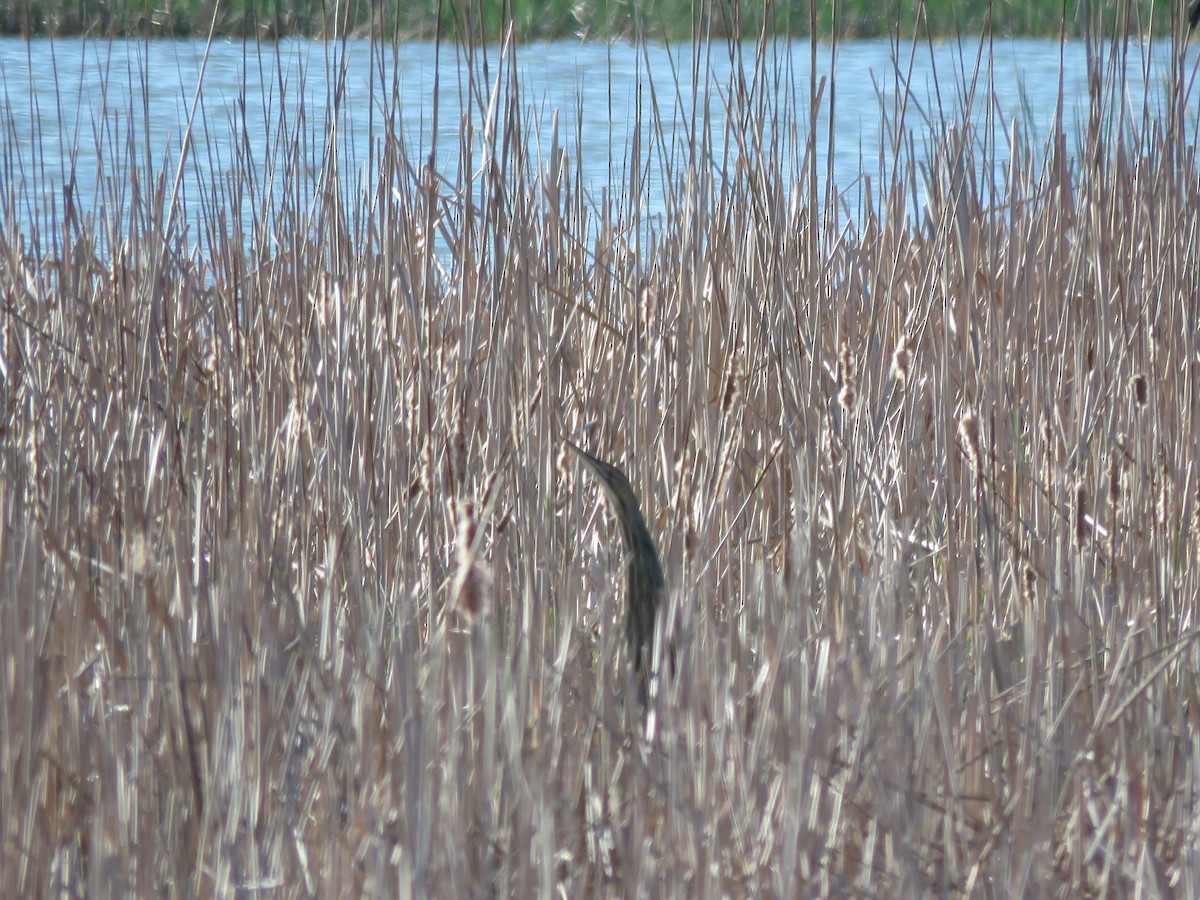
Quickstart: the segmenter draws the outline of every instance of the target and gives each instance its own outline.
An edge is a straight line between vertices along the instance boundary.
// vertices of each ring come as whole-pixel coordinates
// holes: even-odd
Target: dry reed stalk
[[[0,141],[0,705],[0,893],[43,894],[595,894],[819,894],[1197,894],[1195,622],[1200,618],[1200,569],[1186,523],[1195,508],[1194,288],[1200,279],[1200,189],[1187,128],[1124,114],[1131,91],[1118,67],[1094,64],[1080,159],[1068,153],[1066,110],[1049,136],[975,115],[1003,105],[993,95],[943,96],[929,144],[940,154],[928,222],[909,217],[923,171],[906,99],[883,112],[889,164],[857,218],[841,185],[822,186],[818,128],[837,95],[766,43],[728,47],[738,74],[714,84],[709,45],[692,50],[697,99],[675,131],[660,101],[680,87],[644,81],[643,134],[612,194],[580,183],[583,126],[539,160],[538,113],[511,78],[514,48],[454,48],[470,106],[455,172],[386,127],[375,133],[359,195],[340,181],[342,142],[313,161],[300,138],[273,147],[274,194],[241,148],[224,180],[181,203],[186,157],[164,174],[143,164],[162,152],[98,131],[108,171],[93,215],[39,179],[56,169],[47,144]],[[662,684],[654,741],[630,741],[605,672],[618,650],[591,586],[609,582],[576,552],[557,435],[590,429],[618,454],[642,447],[645,484],[664,484],[663,556],[687,598],[664,604],[680,645],[680,678]],[[1195,108],[1181,62],[1164,81],[1164,109]],[[447,596],[476,617],[467,629],[441,615]],[[1087,493],[1107,473],[1109,509]],[[309,134],[282,112],[277,134]],[[719,135],[712,109],[740,124]]]

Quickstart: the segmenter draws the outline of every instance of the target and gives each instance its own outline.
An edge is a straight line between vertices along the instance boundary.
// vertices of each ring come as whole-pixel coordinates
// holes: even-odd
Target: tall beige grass
[[[703,106],[677,153],[656,114],[679,86],[646,82],[640,108],[656,147],[630,147],[611,193],[581,185],[578,151],[536,141],[518,80],[498,94],[471,62],[478,107],[458,171],[435,171],[396,135],[383,140],[361,196],[346,192],[337,151],[309,172],[298,140],[266,161],[276,183],[261,182],[247,151],[192,209],[173,201],[176,173],[147,167],[157,147],[115,156],[111,176],[128,209],[38,211],[45,169],[7,144],[0,238],[0,510],[0,892],[6,895],[520,896],[1200,894],[1197,510],[1197,294],[1200,287],[1200,198],[1190,57],[1179,51],[1154,106],[1129,110],[1116,45],[1096,49],[1082,155],[1068,155],[1069,108],[1048,137],[995,109],[983,64],[975,90],[924,113],[928,157],[908,138],[866,150],[887,162],[886,177],[826,189],[809,115],[827,119],[837,81],[802,83],[763,48],[735,47],[744,75],[709,92],[738,125],[715,139]],[[564,435],[623,465],[642,499],[671,583],[663,624],[676,640],[679,675],[661,686],[649,732],[629,703],[620,622],[622,545],[594,488],[563,455]],[[647,158],[667,185],[659,218],[646,205]],[[902,93],[885,115],[886,134],[915,119]],[[492,68],[513,66],[512,50],[492,48]]]

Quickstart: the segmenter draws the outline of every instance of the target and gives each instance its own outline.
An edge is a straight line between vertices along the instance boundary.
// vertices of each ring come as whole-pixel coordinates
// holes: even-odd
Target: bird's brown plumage
[[[639,695],[644,705],[647,699],[647,678],[652,650],[656,615],[665,583],[658,555],[642,515],[639,502],[628,479],[622,471],[590,454],[568,440],[567,444],[579,457],[604,488],[622,533],[626,552],[626,577],[625,636],[639,684]]]

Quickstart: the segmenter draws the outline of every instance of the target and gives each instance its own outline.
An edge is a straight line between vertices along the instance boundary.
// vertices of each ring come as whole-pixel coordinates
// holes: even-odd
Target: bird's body
[[[627,586],[625,616],[625,635],[639,683],[639,695],[644,705],[647,700],[647,678],[652,652],[656,615],[665,583],[658,555],[640,510],[640,506],[627,477],[617,468],[593,456],[567,440],[567,445],[576,453],[605,489],[622,532],[626,553]]]

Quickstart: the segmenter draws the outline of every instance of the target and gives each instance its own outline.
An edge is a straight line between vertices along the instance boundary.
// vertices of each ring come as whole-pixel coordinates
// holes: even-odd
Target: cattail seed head
[[[412,434],[417,430],[418,424],[419,404],[418,381],[414,374],[408,380],[404,388],[403,397],[403,427],[407,433]]]
[[[639,299],[639,310],[640,320],[642,323],[649,324],[655,308],[655,293],[647,280],[641,287]]]
[[[739,365],[738,356],[735,351],[731,358],[722,399],[721,410],[722,415],[728,414],[730,410],[738,398],[739,394]]]
[[[1074,494],[1075,530],[1075,543],[1076,549],[1081,549],[1084,540],[1088,532],[1087,516],[1088,512],[1088,495],[1086,487],[1082,479],[1076,481]]]
[[[456,539],[457,556],[461,566],[469,556],[469,552],[476,535],[476,524],[474,514],[474,503],[470,500],[465,500],[458,504],[458,509]]]
[[[454,479],[454,484],[464,483],[466,479],[467,445],[464,422],[465,412],[464,406],[460,405],[458,414],[455,418],[453,438],[451,446],[452,454],[451,460],[452,464],[451,472]]]
[[[1036,573],[1030,565],[1026,564],[1023,569],[1023,593],[1024,599],[1027,604],[1032,604],[1036,599]]]
[[[965,452],[974,470],[977,475],[980,465],[980,453],[978,417],[973,410],[968,409],[960,418],[958,425],[958,433]]]
[[[1055,444],[1052,430],[1048,418],[1043,418],[1040,429],[1042,443],[1044,450],[1044,469],[1041,476],[1047,489],[1052,482],[1055,459]]]
[[[856,397],[854,387],[847,383],[842,386],[838,394],[838,401],[845,411],[850,411],[854,405]]]
[[[903,389],[907,383],[911,361],[911,354],[908,348],[906,337],[902,334],[897,343],[892,356],[892,375]]]
[[[429,497],[434,496],[434,466],[432,446],[431,441],[427,439],[423,444],[421,454],[420,489]]]
[[[1139,408],[1145,407],[1148,402],[1148,380],[1144,374],[1139,373],[1132,377],[1130,382],[1134,400],[1135,406]]]
[[[838,402],[847,412],[855,405],[856,395],[854,380],[853,359],[847,343],[843,341],[838,358],[838,371],[840,387],[838,394]]]
[[[727,435],[721,446],[721,452],[718,461],[718,474],[716,484],[720,485],[723,484],[731,469],[735,447],[735,443],[737,443],[737,434],[732,432]]]
[[[474,504],[470,499],[458,504],[458,515],[456,539],[457,572],[454,583],[454,592],[456,607],[472,618],[479,613],[482,603],[482,594],[479,575],[472,553],[477,527]]]
[[[566,485],[570,485],[570,476],[572,469],[569,464],[570,458],[568,446],[564,444],[560,448],[555,460],[555,469],[560,482]]]

